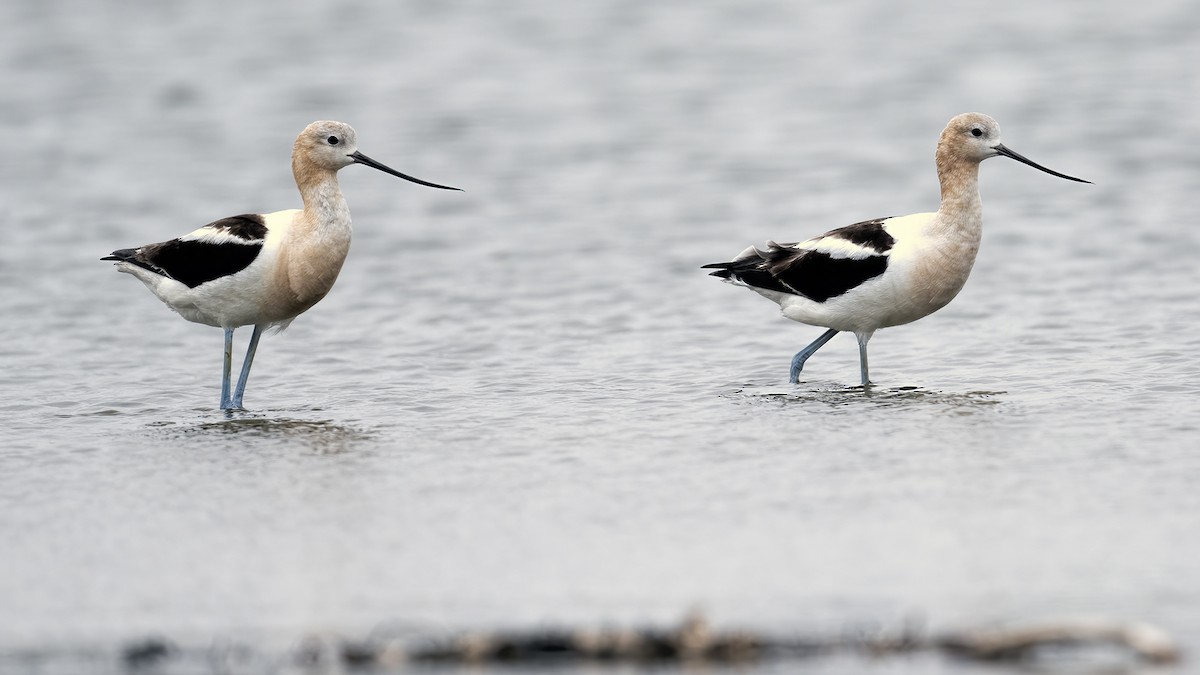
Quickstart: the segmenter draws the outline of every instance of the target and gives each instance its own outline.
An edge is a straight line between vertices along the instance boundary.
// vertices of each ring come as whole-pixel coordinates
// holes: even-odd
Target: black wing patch
[[[769,241],[766,250],[754,249],[753,254],[730,262],[709,264],[702,267],[717,269],[711,275],[740,282],[756,288],[803,296],[821,303],[841,295],[886,271],[888,264],[888,253],[894,244],[894,238],[881,226],[885,218],[858,223],[828,232],[817,239],[834,238],[848,241],[863,249],[876,252],[856,259],[820,250],[797,249],[794,244],[781,245]]]
[[[776,280],[797,293],[820,303],[841,295],[886,271],[888,263],[887,255],[875,255],[862,258],[836,258],[820,251],[804,251],[770,246],[761,264]]]
[[[265,224],[265,219],[260,214],[245,214],[221,219],[204,226],[248,242],[263,241],[267,235],[268,229]]]
[[[886,253],[892,248],[895,242],[894,238],[884,229],[883,223],[891,217],[864,221],[833,230],[825,234],[820,238],[829,237],[834,237],[846,240],[865,248],[870,248],[881,254]]]
[[[267,232],[264,219],[256,213],[221,219],[204,227],[228,236],[211,241],[201,239],[181,238],[131,249],[118,250],[101,259],[127,262],[180,282],[192,289],[207,282],[239,272],[249,266],[261,251]]]

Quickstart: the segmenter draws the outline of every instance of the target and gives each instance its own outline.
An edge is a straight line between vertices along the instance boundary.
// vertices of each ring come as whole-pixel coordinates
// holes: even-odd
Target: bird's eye
[[[332,135],[328,137],[327,142],[331,145],[336,145],[340,142],[337,136],[332,136]]]
[[[979,137],[983,135],[983,131],[979,128],[973,128],[971,131],[972,135],[976,137]],[[331,142],[333,142],[333,140],[331,137]]]

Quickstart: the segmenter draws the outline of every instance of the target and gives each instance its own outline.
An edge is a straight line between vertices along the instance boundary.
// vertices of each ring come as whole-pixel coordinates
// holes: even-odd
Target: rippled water
[[[829,630],[920,615],[936,628],[1077,613],[1152,621],[1200,651],[1199,496],[1200,279],[1189,257],[1200,245],[1193,200],[1200,191],[1200,8],[1189,2],[1092,3],[1086,8],[1023,1],[972,10],[953,3],[584,2],[300,3],[136,3],[17,0],[0,5],[0,108],[8,143],[0,173],[5,246],[0,247],[0,537],[0,669],[21,669],[13,653],[65,664],[155,634],[185,645],[258,635],[267,659],[314,631],[359,635],[392,620],[451,630],[473,627],[669,623],[696,606],[718,623],[777,631]],[[854,338],[839,336],[809,362],[802,385],[786,384],[789,358],[821,331],[784,320],[770,302],[707,277],[698,267],[768,239],[795,240],[860,219],[936,208],[933,144],[947,118],[969,109],[996,116],[1011,148],[1096,185],[1071,184],[999,158],[982,167],[986,237],[972,278],[956,302],[920,323],[879,332],[871,343],[873,390],[859,389]],[[114,249],[173,237],[224,215],[298,206],[287,160],[294,134],[321,117],[355,124],[364,153],[410,174],[467,189],[463,194],[432,191],[353,166],[340,175],[355,218],[355,244],[335,291],[282,335],[264,338],[246,396],[247,413],[217,412],[221,332],[179,320],[136,282],[97,259]],[[815,672],[962,672],[940,660],[812,663]]]

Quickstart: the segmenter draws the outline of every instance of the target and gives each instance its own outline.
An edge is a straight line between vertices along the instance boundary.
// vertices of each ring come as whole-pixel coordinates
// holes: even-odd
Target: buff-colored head
[[[321,170],[335,172],[351,164],[362,164],[418,184],[442,189],[455,190],[459,189],[428,182],[406,175],[368,157],[357,150],[357,135],[352,127],[345,123],[334,121],[316,121],[307,126],[296,139],[293,151],[293,168],[299,180],[302,175],[320,173]]]
[[[303,161],[322,169],[336,171],[355,162],[353,154],[357,152],[357,138],[354,129],[347,124],[335,121],[317,121],[307,126],[296,139],[294,146],[294,156],[301,157]]]
[[[988,158],[1000,155],[1008,157],[1055,176],[1074,181],[1088,183],[1088,181],[1063,174],[1044,167],[1009,149],[1001,143],[999,124],[994,119],[984,114],[972,112],[961,114],[951,119],[941,134],[937,147],[937,162],[940,170],[963,164],[977,164]]]
[[[977,163],[997,154],[994,147],[1000,143],[1000,129],[998,123],[992,118],[981,113],[965,113],[952,118],[942,132],[938,144],[938,155],[945,154],[959,160],[972,161]]]

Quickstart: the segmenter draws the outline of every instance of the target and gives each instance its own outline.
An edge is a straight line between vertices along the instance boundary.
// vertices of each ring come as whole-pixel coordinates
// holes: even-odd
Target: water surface
[[[803,633],[924,617],[931,630],[1071,613],[1151,621],[1200,652],[1198,432],[1200,281],[1193,264],[1200,136],[1200,11],[1190,2],[1092,3],[1087,10],[1027,1],[971,12],[949,2],[907,6],[859,0],[826,7],[764,2],[396,3],[134,3],[19,0],[0,7],[0,108],[9,141],[0,176],[5,244],[0,250],[0,536],[0,669],[21,670],[20,660],[115,669],[121,646],[153,634],[193,647],[236,641],[275,665],[307,634],[362,636],[392,621],[443,630],[564,624],[667,624],[698,607],[718,625]],[[871,343],[873,390],[860,389],[854,338],[840,335],[809,362],[801,385],[786,384],[790,356],[821,331],[784,320],[770,302],[705,276],[698,268],[768,239],[795,240],[862,219],[936,209],[933,143],[948,118],[969,109],[996,116],[1010,148],[1096,185],[1071,184],[999,158],[982,166],[985,241],[972,277],[956,302],[920,323],[879,332]],[[221,331],[180,321],[133,279],[97,260],[111,250],[174,237],[221,216],[298,206],[287,160],[294,134],[322,117],[355,124],[363,152],[407,173],[467,189],[463,194],[429,190],[352,166],[340,175],[356,222],[353,250],[334,292],[281,335],[264,337],[246,397],[247,413],[218,412]],[[898,660],[822,659],[813,672],[962,672],[962,665],[922,656]]]

